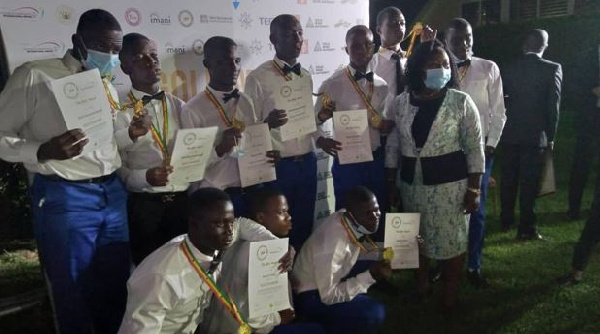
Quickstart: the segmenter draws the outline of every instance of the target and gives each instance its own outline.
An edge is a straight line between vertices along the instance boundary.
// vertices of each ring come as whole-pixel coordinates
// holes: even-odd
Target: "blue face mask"
[[[350,216],[352,219],[352,221],[357,232],[358,232],[365,235],[370,235],[374,233],[378,230],[379,220],[377,223],[373,231],[370,231],[362,225],[358,223],[351,213],[348,211],[347,211]]]
[[[425,86],[430,89],[435,90],[440,90],[446,86],[449,81],[451,77],[451,70],[441,67],[443,68],[429,69],[426,72],[426,78],[424,82]]]
[[[120,61],[117,54],[111,54],[87,49],[87,57],[84,61],[85,67],[89,69],[97,68],[99,71],[101,76],[103,77],[112,73],[116,67],[120,66]]]

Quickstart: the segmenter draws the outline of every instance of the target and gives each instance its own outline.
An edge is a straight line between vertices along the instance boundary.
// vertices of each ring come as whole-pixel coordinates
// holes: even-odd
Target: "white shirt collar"
[[[378,53],[388,60],[390,60],[392,55],[394,54],[398,54],[402,57],[404,57],[404,52],[401,48],[397,51],[393,51],[382,46],[381,46],[378,51]]]
[[[67,50],[62,60],[65,66],[70,72],[75,73],[82,72],[84,69],[82,61],[79,60],[74,57],[72,53],[73,51],[74,50],[71,49]]]
[[[133,95],[137,100],[141,99],[145,96],[147,95],[150,96],[154,94],[147,93],[136,89],[132,87],[131,86],[131,91]],[[155,94],[160,92],[160,90],[158,90]]]
[[[203,253],[198,250],[194,245],[189,238],[189,234],[188,236],[186,233],[184,242],[186,242],[190,249],[193,255],[199,263],[203,263],[210,262],[213,260],[214,256],[210,256]]]
[[[347,66],[347,68],[349,68],[351,75],[354,76],[357,71],[357,70],[353,68],[349,63]],[[370,72],[374,72],[372,70],[372,62],[369,62],[368,66],[367,64],[366,72],[363,74],[366,74]]]
[[[283,60],[280,59],[276,56],[275,55],[273,59],[278,66],[283,69],[285,65],[289,65],[287,66],[292,67],[295,65],[292,65]],[[298,63],[298,62],[299,61],[295,62]]]
[[[205,89],[212,93],[215,96],[219,102],[223,104],[223,98],[225,94],[229,94],[233,92],[236,88],[235,86],[234,89],[229,91],[220,91],[216,90],[209,85],[207,84]]]

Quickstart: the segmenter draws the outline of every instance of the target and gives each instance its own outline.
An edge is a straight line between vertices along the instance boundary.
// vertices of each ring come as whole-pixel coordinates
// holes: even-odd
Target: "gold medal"
[[[143,101],[140,99],[135,102],[133,107],[134,111],[134,117],[138,117],[143,113],[144,107]]]
[[[371,118],[371,125],[376,129],[380,129],[382,125],[382,117],[377,114],[373,114]]]
[[[252,332],[250,325],[244,324],[240,326],[237,332],[239,334],[251,334]]]
[[[382,254],[383,258],[386,262],[390,262],[393,260],[394,256],[394,252],[392,248],[391,247],[387,247],[383,250]]]
[[[321,101],[324,108],[327,109],[331,110],[334,108],[334,104],[332,99],[331,98],[331,97],[327,92],[323,92],[321,96]]]
[[[232,127],[239,130],[239,131],[243,132],[245,128],[245,123],[237,119],[233,118],[232,123]]]

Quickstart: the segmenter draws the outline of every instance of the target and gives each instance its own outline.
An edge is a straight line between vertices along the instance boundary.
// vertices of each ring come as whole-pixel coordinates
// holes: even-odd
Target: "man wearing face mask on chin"
[[[456,90],[456,68],[442,42],[435,40],[419,45],[407,61],[407,76],[408,90],[396,98],[392,111],[397,125],[388,138],[386,149],[386,167],[393,171],[387,175],[396,175],[394,169],[401,167],[400,175],[401,179],[400,192],[406,212],[421,212],[420,234],[426,242],[420,253],[420,266],[417,272],[417,292],[420,297],[429,294],[428,265],[429,259],[441,261],[443,289],[442,308],[449,311],[456,305],[459,279],[467,248],[469,213],[477,212],[479,201],[481,176],[484,170],[484,157],[480,119],[476,106],[468,95]]]
[[[81,14],[76,33],[72,36],[73,48],[62,58],[28,62],[17,68],[9,79],[0,98],[0,159],[23,164],[28,171],[32,198],[35,232],[42,264],[48,278],[59,333],[116,333],[123,315],[126,299],[126,282],[129,275],[129,258],[126,207],[127,194],[121,181],[114,173],[121,165],[116,142],[82,155],[82,150],[88,142],[80,128],[67,130],[59,107],[50,88],[50,81],[95,68],[104,76],[109,76],[118,63],[118,53],[121,47],[122,35],[120,25],[110,13],[99,9],[94,9]],[[125,128],[124,144],[134,139]],[[115,99],[117,94],[107,81],[107,90]],[[141,130],[135,124],[132,133]]]

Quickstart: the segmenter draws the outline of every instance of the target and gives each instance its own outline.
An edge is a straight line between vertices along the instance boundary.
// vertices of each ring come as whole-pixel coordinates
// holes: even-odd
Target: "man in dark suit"
[[[520,222],[517,235],[517,240],[531,240],[542,239],[535,226],[536,217],[534,211],[535,201],[540,185],[540,178],[543,165],[543,153],[547,150],[552,150],[558,121],[562,76],[561,65],[541,58],[548,45],[548,32],[536,29],[529,33],[523,46],[524,55],[510,65],[506,67],[502,74],[506,96],[507,120],[501,139],[502,149],[501,188],[501,223],[505,231],[515,222],[514,209],[518,190],[520,190]]]

